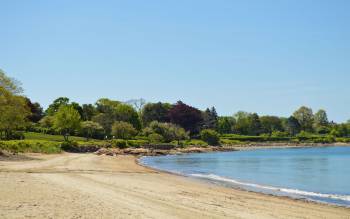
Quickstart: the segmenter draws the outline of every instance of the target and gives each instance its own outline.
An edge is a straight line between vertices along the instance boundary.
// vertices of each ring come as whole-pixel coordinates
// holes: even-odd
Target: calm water
[[[173,155],[157,157],[143,157],[140,161],[144,164],[155,168],[203,179],[228,186],[244,188],[249,190],[278,195],[285,195],[297,198],[302,198],[341,205],[350,206],[350,147],[324,147],[314,148],[266,149],[262,149],[249,151],[229,152],[177,155]]]

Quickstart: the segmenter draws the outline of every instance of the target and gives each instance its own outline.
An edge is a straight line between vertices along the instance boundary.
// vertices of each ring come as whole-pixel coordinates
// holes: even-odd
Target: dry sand
[[[279,218],[283,219],[294,218],[327,218],[331,219],[342,218],[350,218],[350,209],[300,201],[226,188],[195,180],[156,171],[137,165],[133,156],[127,156],[109,157],[90,154],[62,154],[60,155],[34,155],[38,160],[16,161],[0,161],[0,218],[160,218],[164,219],[173,218],[255,218],[259,219],[270,218]]]

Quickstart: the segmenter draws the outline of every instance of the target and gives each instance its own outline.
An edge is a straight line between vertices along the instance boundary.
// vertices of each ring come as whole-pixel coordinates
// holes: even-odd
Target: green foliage
[[[314,120],[314,124],[313,125],[315,129],[316,127],[316,129],[320,127],[327,127],[329,123],[327,114],[325,110],[321,109],[319,111],[315,113],[313,120]]]
[[[61,143],[61,146],[62,150],[70,152],[77,152],[79,151],[78,146],[78,142],[74,141],[65,141]]]
[[[260,117],[260,120],[262,128],[262,132],[264,133],[271,134],[274,132],[280,132],[284,131],[282,124],[282,120],[278,117],[274,116],[264,116]]]
[[[85,121],[91,121],[94,116],[98,114],[97,110],[94,105],[90,104],[83,104],[82,107],[82,119]]]
[[[57,113],[54,114],[53,124],[53,128],[64,135],[66,141],[68,141],[68,135],[77,130],[80,128],[80,120],[81,118],[79,112],[72,106],[66,105],[62,105],[59,109]]]
[[[12,140],[10,141],[0,141],[0,149],[3,150],[15,153],[48,153],[46,154],[55,153],[60,153],[61,151],[61,143],[57,142],[40,140]]]
[[[150,142],[151,143],[160,143],[164,142],[164,140],[163,136],[157,133],[153,133],[149,135],[148,134],[148,138]]]
[[[313,131],[313,127],[314,117],[312,109],[304,106],[303,106],[293,113],[293,117],[297,119],[301,127],[301,130],[306,131],[312,132]]]
[[[135,129],[140,130],[141,128],[141,124],[138,113],[137,112],[133,107],[127,104],[120,104],[114,108],[115,121],[122,121],[127,122],[133,125]]]
[[[127,142],[128,146],[133,147],[134,147],[138,148],[146,145],[150,143],[149,142],[148,140],[127,140]]]
[[[16,96],[2,87],[0,87],[0,137],[4,132],[4,138],[8,140],[14,131],[25,127],[28,125],[27,120],[28,116],[30,115],[30,111],[26,103],[26,99],[21,96]]]
[[[168,114],[172,106],[168,103],[163,103],[160,102],[156,103],[149,103],[144,106],[141,113],[141,117],[143,124],[145,127],[149,125],[152,121],[164,122],[168,122],[169,121]]]
[[[215,107],[210,108],[212,109],[207,108],[202,114],[203,119],[203,123],[202,128],[205,129],[211,129],[216,130],[218,126],[218,116]]]
[[[230,140],[242,142],[278,142],[289,141],[292,139],[289,137],[275,137],[267,135],[257,136],[250,136],[231,134],[225,134],[221,136],[221,140],[225,139]]]
[[[218,124],[217,131],[221,134],[228,134],[232,133],[234,125],[235,125],[235,119],[232,117],[219,117],[218,120]]]
[[[0,69],[0,87],[1,87],[12,94],[13,95],[19,95],[23,93],[23,89],[20,82],[13,78],[8,77],[3,70]]]
[[[186,147],[187,146],[198,146],[203,147],[208,146],[208,143],[204,141],[195,139],[190,139],[192,140],[186,140],[181,142],[182,145]]]
[[[222,138],[221,137],[220,141],[222,145],[228,146],[232,146],[241,144],[244,143],[238,140],[234,140]]]
[[[301,131],[301,126],[299,122],[295,117],[292,116],[288,118],[285,122],[284,127],[286,128],[284,128],[286,132],[288,132],[291,136],[295,136],[297,134]]]
[[[91,121],[85,121],[81,123],[81,127],[83,132],[87,138],[88,139],[92,137],[97,133],[102,130],[103,130],[102,126],[98,123]]]
[[[350,138],[346,138],[342,137],[343,138],[336,138],[336,142],[349,143],[350,143]]]
[[[122,149],[127,148],[128,146],[128,144],[126,140],[122,139],[114,139],[116,140],[112,140],[112,146],[115,147]]]
[[[156,121],[152,121],[154,122],[151,122],[148,128],[144,129],[144,132],[146,136],[148,136],[154,133],[158,134],[162,136],[164,140],[164,142],[170,142],[175,140],[177,141],[184,140],[189,138],[188,135],[184,129],[176,125],[169,123],[160,123]]]
[[[274,131],[271,133],[271,137],[279,138],[283,137],[281,138],[285,137],[288,137],[289,135],[289,133],[280,131]]]
[[[112,131],[111,133],[115,138],[122,139],[130,139],[137,135],[137,130],[129,123],[121,121],[118,121],[114,123],[112,127]]]
[[[201,131],[200,135],[202,140],[206,142],[210,145],[211,145],[215,146],[220,144],[220,138],[219,134],[215,131],[210,129],[205,129]]]
[[[48,109],[46,110],[46,114],[50,116],[52,116],[56,113],[57,113],[59,109],[61,106],[65,106],[69,104],[69,98],[65,97],[61,97],[57,98],[57,99],[53,101],[53,103],[49,105]]]
[[[236,113],[234,117],[236,122],[235,123],[234,128],[234,132],[238,134],[245,135],[258,135],[262,132],[262,128],[259,116],[255,113],[249,113],[241,111],[237,113]]]

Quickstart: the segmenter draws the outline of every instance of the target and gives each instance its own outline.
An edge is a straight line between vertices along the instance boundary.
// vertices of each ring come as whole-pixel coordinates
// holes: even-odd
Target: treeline
[[[274,137],[278,138],[308,135],[316,135],[340,137],[348,137],[350,133],[350,123],[337,124],[328,120],[326,111],[322,110],[313,113],[312,109],[304,106],[297,110],[288,118],[273,116],[260,116],[256,113],[238,112],[232,116],[218,116],[214,106],[203,111],[180,101],[174,104],[170,103],[147,103],[142,99],[123,102],[106,98],[101,98],[95,103],[81,105],[75,102],[71,102],[68,97],[61,97],[57,99],[45,110],[37,103],[33,103],[30,99],[23,96],[23,91],[19,82],[6,76],[4,72],[0,70],[0,139],[16,139],[23,138],[19,131],[29,131],[50,134],[62,134],[67,142],[71,135],[97,139],[146,139],[151,142],[169,142],[185,140],[192,138],[197,139],[201,138],[210,144],[218,144],[220,136],[234,135]]]

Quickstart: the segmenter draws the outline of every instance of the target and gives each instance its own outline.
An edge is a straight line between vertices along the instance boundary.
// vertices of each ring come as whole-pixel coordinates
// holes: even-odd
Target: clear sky
[[[142,97],[151,102],[156,101],[174,102],[181,100],[201,109],[211,106],[215,106],[220,115],[231,115],[238,110],[283,116],[288,116],[301,105],[309,106],[316,110],[323,107],[328,112],[330,119],[340,122],[350,119],[350,1],[346,0],[270,0],[237,0],[174,0],[106,1],[68,0],[46,1],[0,0],[0,67],[9,75],[22,81],[27,96],[45,106],[59,96],[66,96],[79,103],[92,103],[101,97],[124,100]]]

